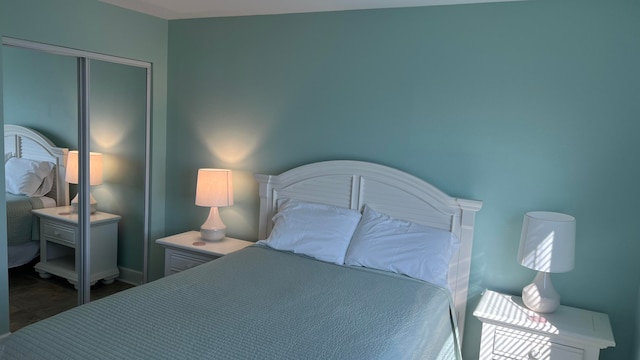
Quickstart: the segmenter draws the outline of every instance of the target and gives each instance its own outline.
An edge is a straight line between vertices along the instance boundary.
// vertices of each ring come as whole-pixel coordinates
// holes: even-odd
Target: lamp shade
[[[521,265],[540,272],[555,273],[568,272],[574,268],[576,220],[573,216],[560,213],[536,211],[525,214],[518,255],[518,260]]]
[[[90,177],[89,175],[90,185],[100,185],[103,181],[103,157],[101,153],[94,152],[90,152]],[[73,150],[68,152],[67,164],[66,168],[65,181],[74,184],[78,184],[79,180],[79,154],[77,150]]]
[[[195,204],[199,206],[214,207],[228,206],[233,205],[233,195],[232,174],[230,170],[224,169],[199,169],[198,172]]]

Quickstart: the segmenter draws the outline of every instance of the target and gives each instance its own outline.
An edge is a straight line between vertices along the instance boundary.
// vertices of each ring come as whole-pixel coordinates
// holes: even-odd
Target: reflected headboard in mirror
[[[67,148],[58,147],[48,138],[37,131],[22,126],[6,124],[4,127],[4,140],[5,160],[8,156],[41,161],[48,161],[54,164],[55,178],[54,184],[50,192],[46,196],[55,199],[57,206],[69,205],[69,187],[65,180],[66,161],[68,150]]]

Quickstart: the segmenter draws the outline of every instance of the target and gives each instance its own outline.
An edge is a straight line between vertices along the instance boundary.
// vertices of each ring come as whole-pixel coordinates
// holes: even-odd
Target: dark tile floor
[[[34,322],[41,320],[72,308],[77,305],[77,292],[73,286],[64,279],[54,276],[48,279],[41,279],[34,269],[35,262],[15,268],[9,269],[9,275],[10,331],[15,331]],[[132,285],[117,281],[107,286],[99,282],[91,287],[91,299],[95,300],[132,287]]]

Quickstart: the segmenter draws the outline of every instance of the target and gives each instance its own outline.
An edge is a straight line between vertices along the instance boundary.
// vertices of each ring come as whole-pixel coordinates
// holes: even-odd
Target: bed
[[[48,138],[36,131],[25,127],[6,124],[4,128],[5,168],[5,181],[7,189],[6,196],[7,214],[8,263],[10,268],[26,264],[36,257],[39,251],[38,232],[38,227],[31,212],[32,209],[67,205],[69,200],[68,187],[64,180],[65,168],[65,162],[68,149],[55,146]],[[39,178],[42,171],[46,172],[45,178]]]
[[[259,243],[219,259],[76,308],[17,331],[0,342],[0,359],[122,359],[126,358],[187,359],[225,358],[230,359],[461,359],[458,343],[462,337],[475,213],[481,208],[482,202],[450,197],[422,180],[386,166],[356,161],[331,161],[305,165],[277,175],[258,175],[260,203]],[[432,251],[446,257],[444,278],[439,277],[432,283],[406,274],[402,266],[388,270],[378,267],[345,264],[354,261],[365,261],[369,255],[384,263],[397,255],[379,258],[368,241],[385,238],[388,230],[404,229],[397,241],[416,240],[413,234],[430,231],[438,235],[425,240],[435,249],[442,243],[443,250]],[[431,258],[441,271],[443,258]]]

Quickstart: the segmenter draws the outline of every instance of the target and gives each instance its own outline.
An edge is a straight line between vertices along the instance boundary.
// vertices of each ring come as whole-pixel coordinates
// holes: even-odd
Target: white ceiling
[[[332,11],[363,9],[443,5],[513,1],[521,0],[100,0],[100,1],[165,19],[179,19],[211,17],[237,16],[294,13]]]

